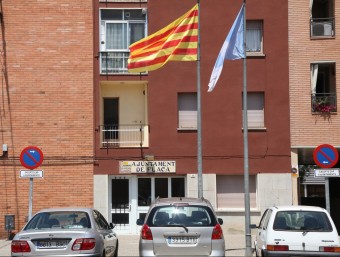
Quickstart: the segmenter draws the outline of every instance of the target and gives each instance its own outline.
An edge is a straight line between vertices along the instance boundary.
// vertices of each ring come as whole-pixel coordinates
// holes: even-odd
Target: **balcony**
[[[311,32],[311,37],[334,37],[335,35],[334,22],[334,18],[313,18],[310,20]]]
[[[136,125],[120,125],[115,124],[113,125],[100,125],[101,141],[101,148],[122,148],[124,147],[131,148],[148,147],[149,143],[149,126],[144,124]]]
[[[311,95],[311,104],[312,112],[322,113],[326,113],[337,112],[336,95],[335,93],[317,93]]]
[[[129,52],[100,52],[100,73],[103,74],[128,74],[127,63],[128,65]]]

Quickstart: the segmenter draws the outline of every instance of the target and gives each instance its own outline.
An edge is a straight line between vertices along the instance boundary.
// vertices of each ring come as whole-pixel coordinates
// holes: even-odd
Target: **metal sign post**
[[[43,155],[42,151],[38,148],[34,146],[30,146],[23,149],[20,156],[20,161],[23,166],[31,170],[29,171],[20,171],[20,177],[28,177],[30,178],[29,199],[29,205],[28,219],[29,221],[32,217],[33,207],[33,178],[36,177],[42,177],[43,172],[41,171],[33,171],[33,170],[41,165],[43,161]]]
[[[325,177],[325,193],[326,209],[330,214],[330,200],[329,177],[339,177],[339,169],[329,169],[329,168],[333,167],[337,164],[339,159],[339,155],[337,149],[331,145],[327,144],[323,144],[319,146],[313,151],[313,158],[316,164],[322,168],[324,169],[315,169],[314,172],[314,176],[320,176]]]

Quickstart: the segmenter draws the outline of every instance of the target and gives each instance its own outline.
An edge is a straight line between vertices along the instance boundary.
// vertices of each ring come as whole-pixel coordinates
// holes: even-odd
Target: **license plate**
[[[66,248],[66,247],[68,243],[68,241],[38,241],[37,243],[37,247],[40,249],[44,249],[59,248]]]
[[[197,242],[197,237],[169,237],[168,240],[168,244],[196,244]]]

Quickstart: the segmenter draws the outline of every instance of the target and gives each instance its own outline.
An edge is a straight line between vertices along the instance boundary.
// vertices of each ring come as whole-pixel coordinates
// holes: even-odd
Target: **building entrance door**
[[[116,226],[115,231],[122,234],[126,233],[130,233],[130,225],[132,221],[131,212],[131,194],[132,196],[131,189],[131,178],[127,177],[113,177],[111,181],[111,215],[112,221]]]

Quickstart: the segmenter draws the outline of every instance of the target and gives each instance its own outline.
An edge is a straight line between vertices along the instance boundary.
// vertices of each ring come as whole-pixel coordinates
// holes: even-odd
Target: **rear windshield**
[[[67,211],[60,211],[56,212],[44,212],[36,214],[29,222],[23,230],[40,229],[51,229],[58,228],[67,229],[86,228],[90,228],[91,226],[90,220],[88,214],[85,212],[77,211],[73,212]]]
[[[328,232],[332,231],[332,227],[328,217],[325,212],[309,211],[279,211],[276,215],[273,226],[273,230],[278,230],[301,231],[309,231]]]
[[[159,206],[152,209],[150,213],[146,222],[148,226],[153,227],[159,227],[175,225],[183,225],[189,227],[215,226],[217,223],[215,216],[210,208],[205,206],[197,206],[191,205],[183,206],[169,205],[167,206]]]

